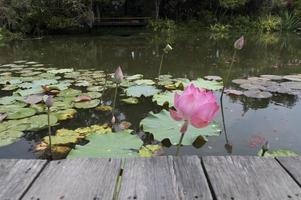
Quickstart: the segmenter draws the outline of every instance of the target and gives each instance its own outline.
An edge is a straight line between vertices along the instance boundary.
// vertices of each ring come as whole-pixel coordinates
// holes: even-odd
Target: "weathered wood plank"
[[[41,160],[26,160],[6,159],[1,159],[0,162],[0,200],[10,200],[19,199],[24,193],[40,172],[46,164],[48,162]]]
[[[297,199],[301,199],[301,189],[285,171],[276,160],[271,158],[251,157],[242,157],[238,156],[228,157],[223,157],[204,157],[203,159],[204,165],[217,200],[238,200],[242,199],[247,200],[274,200]]]
[[[48,165],[45,168],[38,178],[26,194],[23,199],[30,200],[52,200],[56,199],[71,200],[92,200],[113,199],[115,188],[120,171],[121,165],[121,159],[93,159],[89,158],[87,159],[70,159],[59,161],[53,161]]]
[[[174,167],[176,176],[176,180],[178,185],[178,190],[182,191],[178,194],[183,194],[183,196],[180,196],[180,199],[189,199],[187,200],[198,199],[211,200],[212,198],[208,183],[207,182],[203,169],[201,165],[201,160],[196,156],[186,156],[182,157],[173,157]]]
[[[167,157],[158,157],[154,158],[146,158],[144,159],[140,158],[126,159],[119,194],[119,199],[124,200],[131,200],[135,199],[140,200],[158,200],[162,199],[166,200],[189,199],[212,199],[206,180],[204,173],[203,173],[200,161],[197,157],[181,157],[177,158]]]
[[[301,156],[298,156],[294,157],[278,157],[277,159],[281,164],[290,174],[298,183],[301,187]]]

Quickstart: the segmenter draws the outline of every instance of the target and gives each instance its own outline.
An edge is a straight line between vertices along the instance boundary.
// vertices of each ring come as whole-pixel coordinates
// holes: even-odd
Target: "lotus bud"
[[[46,99],[44,98],[45,105],[49,108],[53,106],[54,100],[53,101],[53,96],[49,95],[51,96],[46,96]]]
[[[234,46],[235,49],[240,50],[243,48],[245,42],[244,37],[245,36],[241,36],[238,40],[235,41]]]
[[[115,124],[116,123],[116,119],[114,115],[113,114],[111,121],[112,124]]]
[[[172,45],[167,44],[165,48],[163,50],[166,54],[173,50],[174,49],[170,46]]]
[[[114,78],[117,83],[121,83],[124,78],[124,77],[121,67],[119,66],[116,70],[114,76]]]

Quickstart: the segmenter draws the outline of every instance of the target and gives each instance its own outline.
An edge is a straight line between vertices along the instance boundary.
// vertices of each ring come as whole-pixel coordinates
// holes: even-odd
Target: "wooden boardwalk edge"
[[[197,199],[220,200],[224,199],[235,200],[271,199],[275,200],[290,199],[301,199],[301,156],[276,158],[266,158],[251,156],[185,156],[179,157],[164,156],[155,158],[97,159],[90,158],[80,159],[69,159],[48,162],[43,160],[28,160],[0,159],[0,199],[50,200],[54,199],[73,200],[87,199],[95,200],[118,199],[122,200],[165,199]]]

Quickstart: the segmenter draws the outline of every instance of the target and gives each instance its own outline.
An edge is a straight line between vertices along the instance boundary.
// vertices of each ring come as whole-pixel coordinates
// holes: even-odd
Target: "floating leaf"
[[[1,131],[0,134],[0,147],[3,146],[5,146],[13,143],[19,140],[20,138],[23,134],[23,132],[16,130],[4,130],[6,131]]]
[[[90,101],[93,99],[89,96],[85,95],[81,95],[77,97],[76,97],[74,101],[77,102],[81,102]]]
[[[269,92],[263,92],[259,90],[247,90],[249,91],[245,91],[244,94],[247,97],[261,99],[271,98],[272,96],[273,95]]]
[[[145,145],[147,146],[142,146],[140,150],[139,151],[139,155],[142,157],[151,157],[155,156],[156,153],[161,150],[162,147],[159,145]]]
[[[144,96],[145,97],[149,97],[160,92],[161,91],[153,86],[145,85],[139,85],[137,86],[132,86],[126,89],[125,89],[127,96],[138,97]]]
[[[84,93],[81,95],[86,95],[92,98],[92,99],[96,99],[101,98],[102,94],[99,92],[86,92],[88,93]]]
[[[141,74],[138,74],[134,75],[125,77],[125,79],[131,81],[141,79],[143,78],[143,75]]]
[[[201,78],[196,79],[198,80],[194,80],[189,83],[183,83],[184,87],[185,87],[192,83],[197,87],[209,90],[219,90],[223,88],[223,83],[221,82],[215,81],[211,81],[205,80]]]
[[[111,106],[107,105],[101,105],[97,107],[96,106],[96,110],[103,111],[112,111],[113,108]]]
[[[26,98],[26,101],[25,99],[26,104],[31,104],[29,105],[40,103],[43,99],[44,94],[37,94],[35,95],[31,95]]]
[[[229,95],[234,95],[238,96],[243,95],[243,92],[238,90],[230,89],[226,89],[224,92]]]
[[[64,129],[60,129],[56,132],[55,136],[51,136],[51,141],[52,145],[61,145],[74,144],[78,142],[79,140],[83,138],[80,134],[72,130]],[[49,144],[49,137],[47,136],[46,135],[43,139],[43,141],[47,144]]]
[[[138,99],[134,97],[129,97],[131,98],[121,99],[122,102],[129,104],[138,104],[139,100]]]
[[[61,121],[74,118],[74,117],[77,112],[75,109],[66,109],[68,110],[63,110],[53,113],[53,115],[55,115],[59,121]]]
[[[274,80],[278,81],[283,79],[283,77],[278,75],[260,75],[260,77],[265,78],[270,80]]]
[[[163,93],[155,94],[152,99],[152,101],[157,103],[158,105],[162,106],[166,104],[170,107],[174,106],[174,96],[177,91],[178,94],[182,94],[180,93],[183,92],[178,90],[176,91],[171,92],[167,91]]]
[[[89,157],[102,157],[115,158],[134,157],[139,156],[137,152],[132,149],[137,149],[137,151],[141,147],[143,143],[138,136],[130,134],[128,129],[121,132],[115,133],[111,133],[103,134],[99,135],[93,134],[86,138],[90,141],[90,142],[84,146],[76,145],[76,148],[69,153],[68,158]]]
[[[50,70],[49,73],[55,74],[59,74],[70,73],[74,71],[74,70],[72,67],[71,69],[69,68],[67,69],[62,69],[54,70]]]
[[[286,149],[276,149],[278,150],[268,151],[264,154],[264,157],[285,157],[294,156],[298,156],[298,154],[290,150]],[[259,156],[263,155],[262,154],[262,150],[261,150],[256,154]]]
[[[219,76],[215,76],[210,75],[203,77],[207,80],[212,81],[222,81],[222,78]]]
[[[14,109],[10,109],[7,113],[8,114],[7,119],[20,119],[32,116],[36,114],[36,110],[33,108],[18,108]]]
[[[40,114],[42,115],[37,115],[27,118],[23,119],[23,122],[29,124],[29,127],[25,130],[30,131],[36,131],[41,130],[48,127],[48,115],[46,114]],[[58,120],[55,116],[56,115],[50,114],[50,125],[52,126],[56,124]]]
[[[98,99],[94,99],[94,100],[82,102],[78,102],[74,104],[75,107],[79,109],[85,109],[97,107],[100,103],[100,100]]]
[[[162,141],[162,140],[167,138],[170,140],[171,144],[175,145],[179,142],[180,136],[180,130],[183,124],[183,122],[176,121],[171,118],[169,112],[163,109],[160,113],[156,114],[152,113],[152,112],[144,119],[140,123],[143,128],[144,131],[152,133],[157,140]],[[200,129],[194,128],[193,126],[189,126],[182,143],[184,145],[191,145],[195,140],[198,136],[219,136],[221,131],[216,123],[211,123],[208,127]]]
[[[148,79],[140,79],[142,80],[138,80],[134,81],[135,84],[140,85],[153,85],[156,83],[152,80]]]
[[[104,134],[112,132],[112,129],[107,125],[109,124],[105,124],[101,125],[93,125],[88,127],[78,128],[74,131],[76,132],[82,136],[88,136],[92,134]]]

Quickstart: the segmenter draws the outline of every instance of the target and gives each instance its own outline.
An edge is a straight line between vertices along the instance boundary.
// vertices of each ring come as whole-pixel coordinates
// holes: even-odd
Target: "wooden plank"
[[[189,199],[212,199],[208,187],[205,176],[203,173],[200,161],[197,157],[183,157],[179,158],[165,157],[158,157],[154,158],[135,158],[126,160],[122,178],[120,191],[119,194],[119,199],[124,200],[131,200],[135,199],[140,200],[158,200],[162,199],[166,200]]]
[[[26,194],[23,199],[30,200],[52,200],[56,199],[71,200],[84,200],[82,199],[92,200],[113,199],[115,188],[120,171],[121,163],[121,159],[95,159],[90,158],[86,159],[70,159],[59,161],[53,161],[48,165],[46,167],[38,178]]]
[[[294,180],[298,182],[299,186],[301,186],[301,156],[297,156],[295,157],[278,157],[277,159],[281,164],[289,173],[294,179]]]
[[[41,160],[27,160],[5,159],[1,159],[0,162],[0,199],[3,200],[15,199],[19,199],[29,187],[41,171],[45,165],[46,165],[47,161]]]
[[[208,183],[207,182],[203,169],[201,165],[201,160],[196,156],[187,156],[181,157],[183,156],[179,157],[173,157],[174,167],[178,186],[178,190],[183,190],[178,194],[183,194],[183,196],[180,196],[180,199],[187,199],[191,200],[194,199],[198,199],[211,200],[212,198]]]
[[[301,189],[285,171],[276,160],[272,158],[250,157],[242,157],[238,156],[228,157],[223,157],[204,157],[203,160],[205,168],[207,173],[216,198],[218,200],[224,199],[234,200],[238,200],[242,199],[247,200],[274,200],[297,199],[301,199]]]

